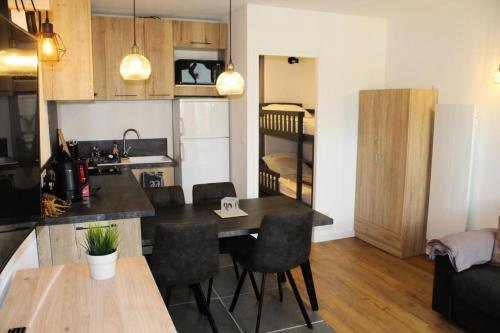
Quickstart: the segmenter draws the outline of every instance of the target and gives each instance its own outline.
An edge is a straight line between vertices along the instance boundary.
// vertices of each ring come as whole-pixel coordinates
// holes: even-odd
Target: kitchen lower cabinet
[[[92,225],[97,225],[101,227],[107,227],[114,224],[117,225],[119,235],[118,256],[123,257],[142,256],[142,246],[140,218],[132,218],[128,219],[90,222],[81,223],[40,226],[36,227],[37,239],[37,244],[39,256],[39,262],[40,266],[60,265],[86,261],[86,255],[84,245],[84,239],[86,230]]]
[[[145,168],[131,169],[131,171],[138,182],[141,184],[141,174],[144,172],[162,172],[163,174],[164,182],[164,186],[171,186],[175,185],[174,176],[174,168],[172,167],[159,167],[157,168]]]

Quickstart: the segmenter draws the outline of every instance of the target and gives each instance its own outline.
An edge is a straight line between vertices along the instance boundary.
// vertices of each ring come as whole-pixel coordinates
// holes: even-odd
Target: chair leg
[[[236,259],[232,256],[231,257],[233,262],[233,266],[235,273],[237,281],[238,279],[239,281],[240,277],[238,266]]]
[[[316,295],[314,283],[309,259],[303,265],[302,263],[301,268],[305,284],[309,298],[311,306],[312,311],[316,311],[320,308],[319,307]]]
[[[172,291],[172,287],[167,287],[166,290],[165,297],[165,301],[167,308],[170,304],[171,295]]]
[[[198,298],[201,300],[201,304],[208,319],[213,333],[218,333],[218,330],[215,322],[208,306],[206,301],[200,284],[197,284],[193,286],[193,288],[195,293],[198,294]]]
[[[280,279],[280,280],[282,283],[286,283],[286,277],[284,272],[280,272],[279,274],[278,272],[278,275]]]
[[[210,303],[212,290],[213,282],[213,278],[210,278],[209,281],[207,295],[207,306],[210,307]]]
[[[198,309],[201,314],[206,315],[205,307],[203,305],[204,302],[202,298],[200,298],[200,296],[196,289],[196,285],[190,285],[191,290],[192,289],[196,302]]]
[[[259,293],[257,285],[255,278],[255,277],[252,271],[248,271],[248,273],[250,277],[251,282],[256,298],[259,299]]]
[[[281,303],[283,300],[283,295],[281,281],[280,277],[280,273],[278,273],[277,275],[276,273],[277,281],[278,288],[279,294],[279,299]]]
[[[264,296],[265,287],[266,277],[267,274],[266,273],[262,273],[261,291],[260,294],[258,310],[258,313],[256,326],[255,333],[258,333],[259,331],[260,324],[261,318],[262,308]]]
[[[286,274],[294,293],[296,299],[308,328],[312,329],[313,327],[302,300],[292,275],[290,271],[287,271]]]
[[[246,278],[247,270],[244,269],[241,275],[231,304],[229,311],[232,312],[233,312],[240,294],[245,278]]]

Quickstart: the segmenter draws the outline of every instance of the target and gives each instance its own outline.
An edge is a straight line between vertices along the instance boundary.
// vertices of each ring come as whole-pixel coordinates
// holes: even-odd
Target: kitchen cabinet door
[[[225,49],[227,46],[227,27],[220,27],[226,24],[200,22],[184,21],[174,21],[174,46],[178,48],[193,48],[216,49]]]
[[[172,99],[174,94],[174,70],[173,47],[173,34],[172,21],[168,20],[147,18],[149,19],[144,19],[144,53],[151,63],[152,70],[150,78],[146,82],[146,99]]]
[[[111,100],[136,100],[145,99],[145,85],[144,81],[129,81],[123,80],[120,74],[120,65],[123,58],[131,52],[131,48],[133,44],[133,19],[129,18],[107,17],[99,17],[97,16],[93,18],[93,28],[102,32],[99,34],[94,32],[93,53],[96,58],[95,60],[94,73],[97,85],[95,93],[97,93],[96,99]],[[137,44],[140,50],[144,51],[143,30],[144,26],[143,19],[137,19],[136,29],[137,31]]]
[[[44,95],[45,100],[67,101],[88,100],[94,100],[92,47],[91,34],[91,5],[90,0],[50,0],[51,12],[50,17],[54,27],[54,31],[60,34],[66,48],[66,53],[58,63],[42,63],[41,66]]]

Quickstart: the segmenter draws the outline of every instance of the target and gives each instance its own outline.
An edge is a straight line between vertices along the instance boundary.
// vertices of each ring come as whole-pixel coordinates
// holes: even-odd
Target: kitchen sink
[[[114,165],[119,166],[142,164],[170,163],[174,161],[169,157],[165,156],[157,155],[159,156],[136,156],[130,157],[126,159],[122,158],[120,162],[106,163],[98,164],[98,166],[112,166]]]

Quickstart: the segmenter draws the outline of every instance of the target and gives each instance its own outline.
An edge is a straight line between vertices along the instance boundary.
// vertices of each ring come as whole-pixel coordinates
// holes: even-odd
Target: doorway
[[[276,56],[260,55],[259,60],[259,191],[259,196],[286,195],[312,206],[313,202],[315,123],[315,117],[317,101],[317,60],[313,58],[289,56]]]

